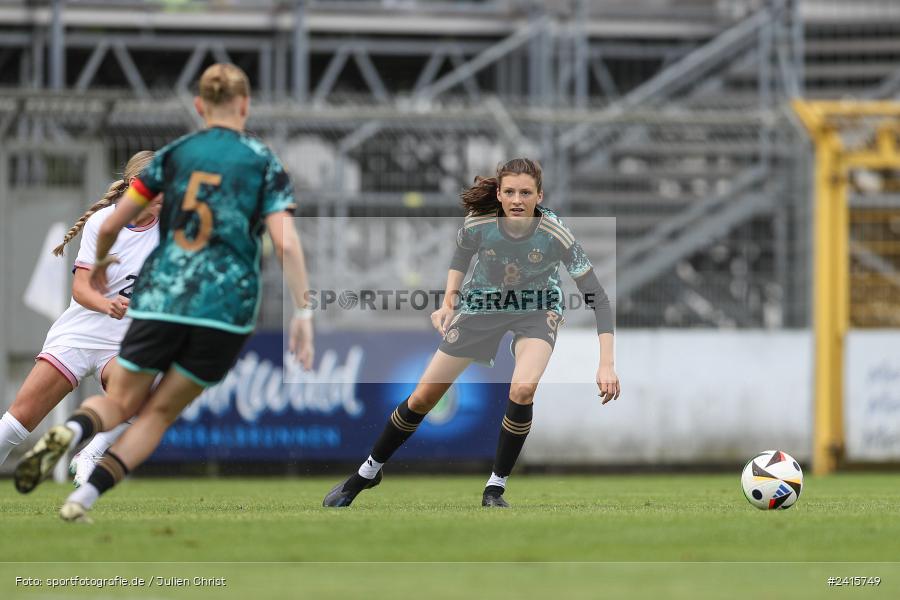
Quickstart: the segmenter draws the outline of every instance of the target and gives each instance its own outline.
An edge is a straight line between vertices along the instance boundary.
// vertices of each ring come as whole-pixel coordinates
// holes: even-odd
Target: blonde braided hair
[[[140,151],[131,157],[125,167],[122,178],[112,183],[103,197],[95,203],[78,219],[65,235],[61,244],[54,248],[52,252],[54,256],[61,256],[67,244],[80,233],[88,219],[95,213],[100,210],[116,203],[127,190],[132,179],[141,173],[149,164],[155,154],[151,151]]]

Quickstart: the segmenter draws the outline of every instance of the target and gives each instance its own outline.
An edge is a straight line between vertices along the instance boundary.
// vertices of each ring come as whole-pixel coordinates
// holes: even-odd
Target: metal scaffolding
[[[157,147],[199,125],[189,102],[192,83],[207,64],[228,59],[250,73],[255,95],[251,128],[279,151],[292,172],[307,215],[454,215],[458,188],[506,156],[526,154],[540,158],[546,170],[547,202],[567,215],[616,216],[618,223],[619,322],[624,325],[770,327],[808,324],[808,184],[797,167],[808,155],[786,104],[789,98],[843,88],[850,79],[822,75],[830,48],[848,46],[818,22],[803,23],[803,14],[818,14],[800,0],[683,0],[594,3],[583,0],[448,2],[345,2],[220,0],[182,2],[101,0],[0,1],[0,139],[76,146],[100,141],[109,170],[136,150]],[[29,154],[8,171],[13,183],[40,178],[46,158]],[[857,79],[862,93],[894,94],[896,73],[868,68],[879,80]]]
[[[0,48],[4,49],[3,61],[19,60],[18,86],[42,89],[87,89],[94,85],[128,86],[135,94],[146,95],[151,87],[168,93],[182,91],[208,60],[235,61],[249,71],[260,97],[296,101],[325,100],[335,88],[347,87],[385,103],[397,94],[419,91],[440,73],[467,64],[454,81],[473,93],[473,78],[490,65],[489,85],[512,95],[527,93],[530,100],[549,100],[555,90],[569,97],[571,87],[583,102],[589,95],[589,80],[596,73],[599,86],[616,89],[603,61],[627,58],[667,62],[720,29],[723,22],[711,1],[703,12],[673,13],[680,16],[667,21],[651,18],[655,25],[639,36],[629,33],[650,18],[646,10],[633,16],[593,12],[588,1],[540,2],[527,1],[432,3],[326,2],[300,0],[243,2],[196,2],[178,3],[151,1],[49,0],[42,2],[4,0],[0,2]],[[550,67],[559,64],[559,81],[551,82]],[[384,71],[402,62],[402,77]],[[94,83],[102,66],[104,81]]]

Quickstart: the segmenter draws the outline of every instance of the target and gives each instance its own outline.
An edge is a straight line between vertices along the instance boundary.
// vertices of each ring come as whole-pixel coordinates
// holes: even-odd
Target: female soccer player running
[[[481,178],[461,196],[467,216],[457,238],[457,250],[450,266],[443,306],[432,314],[432,324],[445,337],[412,394],[395,409],[368,457],[357,472],[333,488],[322,502],[325,507],[347,507],[362,490],[378,485],[382,478],[381,467],[407,439],[472,360],[492,364],[500,339],[510,330],[515,334],[512,348],[515,364],[492,473],[482,494],[482,506],[509,507],[503,496],[507,481],[531,427],[533,397],[554,348],[562,311],[557,265],[562,261],[595,312],[601,357],[596,379],[604,404],[620,395],[620,385],[613,366],[613,325],[609,302],[586,255],[568,230],[552,212],[537,205],[543,200],[541,167],[534,161],[520,157],[500,166],[494,178]],[[471,278],[459,289],[473,255],[478,257]],[[453,301],[462,298],[461,311],[454,317]]]
[[[63,425],[51,429],[19,464],[14,475],[20,487],[37,486],[66,450],[137,415],[133,424],[97,464],[87,483],[70,495],[59,513],[65,521],[83,521],[96,500],[151,455],[169,426],[195,397],[225,376],[255,325],[260,293],[261,234],[268,227],[298,311],[291,324],[290,348],[307,369],[313,360],[311,316],[306,306],[307,279],[302,249],[289,213],[294,207],[292,184],[278,159],[262,142],[243,132],[249,111],[249,82],[243,71],[231,64],[214,64],[202,74],[195,106],[207,126],[162,148],[148,167],[135,180],[114,213],[101,227],[91,282],[97,289],[108,286],[107,269],[115,260],[108,252],[125,224],[159,193],[165,194],[160,217],[160,244],[150,255],[140,272],[128,312],[134,321],[125,336],[116,364],[112,364],[107,397],[93,396]],[[149,391],[157,373],[165,373],[156,390]]]
[[[105,389],[110,374],[106,367],[118,352],[120,342],[131,321],[125,316],[135,279],[145,259],[158,243],[158,218],[161,200],[155,199],[132,220],[111,250],[120,260],[109,272],[110,291],[101,294],[90,286],[89,271],[94,262],[98,231],[115,210],[115,206],[133,180],[152,160],[153,152],[143,151],[134,155],[127,163],[122,178],[112,183],[103,197],[89,208],[68,231],[60,245],[52,253],[61,257],[67,244],[84,229],[76,261],[70,306],[51,327],[33,368],[20,389],[12,405],[0,420],[0,465],[4,462],[13,448],[21,443],[26,437],[67,394],[74,390],[85,377],[93,374]],[[92,457],[102,455],[128,424],[96,437],[79,455],[80,459],[76,461],[76,484],[82,484],[93,469]]]

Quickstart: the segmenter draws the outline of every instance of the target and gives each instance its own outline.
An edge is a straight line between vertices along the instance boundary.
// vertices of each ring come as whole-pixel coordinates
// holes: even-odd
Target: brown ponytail
[[[103,197],[89,208],[75,223],[65,235],[62,243],[53,249],[52,253],[56,256],[61,256],[66,246],[83,228],[88,219],[96,212],[113,204],[127,191],[131,180],[142,172],[153,158],[154,153],[150,151],[140,151],[130,158],[124,170],[123,178],[112,183]]]
[[[498,166],[495,177],[476,177],[473,185],[460,194],[461,202],[467,216],[490,214],[494,213],[502,206],[497,198],[497,192],[504,176],[509,175],[527,174],[534,178],[538,194],[542,191],[542,170],[539,162],[526,158],[516,158]]]

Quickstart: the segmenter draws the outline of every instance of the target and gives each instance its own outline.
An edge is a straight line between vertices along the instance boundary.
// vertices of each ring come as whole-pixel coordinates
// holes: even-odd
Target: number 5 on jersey
[[[195,171],[191,175],[181,207],[183,212],[195,212],[201,221],[196,235],[192,241],[186,237],[183,226],[176,231],[174,237],[175,242],[182,248],[189,251],[198,251],[208,243],[213,227],[213,213],[208,204],[196,200],[200,185],[220,186],[222,175],[199,171]]]

